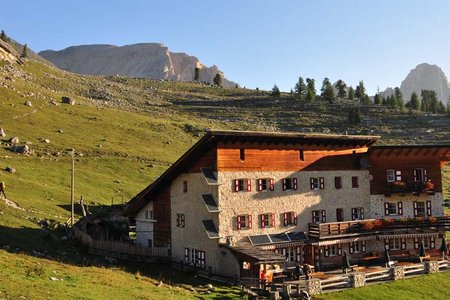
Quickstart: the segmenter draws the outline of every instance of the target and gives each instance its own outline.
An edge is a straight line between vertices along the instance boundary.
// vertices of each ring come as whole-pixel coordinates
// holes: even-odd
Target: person
[[[312,277],[311,276],[312,271],[310,265],[305,263],[303,266],[303,271],[305,275],[307,280],[308,280]]]
[[[5,184],[2,180],[0,183],[0,196],[2,193],[5,198],[6,198],[5,189]]]
[[[303,271],[301,267],[300,269],[300,264],[297,264],[294,270],[294,275],[296,280],[298,280],[300,277],[301,276],[303,275]]]

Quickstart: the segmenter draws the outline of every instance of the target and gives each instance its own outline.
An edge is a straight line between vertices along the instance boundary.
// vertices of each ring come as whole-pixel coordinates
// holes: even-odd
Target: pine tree
[[[409,107],[414,110],[420,110],[420,102],[418,96],[414,91],[411,96],[411,98],[409,102]]]
[[[381,105],[382,101],[381,97],[379,93],[376,93],[374,97],[374,103],[378,105]]]
[[[389,108],[396,109],[398,107],[397,98],[396,99],[395,94],[391,95],[387,100],[387,104]]]
[[[337,96],[340,98],[344,99],[347,98],[347,86],[345,82],[342,80],[340,79],[336,82],[335,87],[337,88],[338,92]]]
[[[348,99],[350,100],[354,100],[355,96],[355,92],[352,86],[350,86],[348,93]]]
[[[314,79],[308,78],[306,80],[307,90],[306,99],[309,101],[315,101],[316,96],[315,81]]]
[[[361,114],[359,108],[351,108],[348,114],[348,122],[351,124],[356,124],[361,122]]]
[[[200,73],[200,68],[196,67],[195,68],[194,81],[198,81],[197,82],[199,81]]]
[[[301,99],[306,93],[307,88],[305,83],[302,77],[299,77],[299,79],[295,86],[295,91],[299,97]]]
[[[8,42],[8,39],[4,31],[5,30],[1,30],[0,37],[0,39],[4,41],[4,42]]]
[[[355,97],[360,99],[364,99],[362,98],[365,97],[366,90],[364,86],[363,80],[361,80],[356,88]]]
[[[272,97],[277,98],[279,98],[281,94],[279,89],[277,85],[275,84],[273,88],[272,87],[272,91],[271,93]]]
[[[447,104],[447,114],[450,115],[450,100]]]
[[[306,96],[306,100],[310,102],[314,102],[316,97],[315,92],[314,94],[313,90],[308,89]]]
[[[370,98],[366,93],[365,96],[362,98],[361,103],[365,104],[363,105],[368,105],[372,103],[372,102]]]
[[[27,45],[26,43],[23,47],[21,55],[21,58],[27,58],[28,56],[28,50]]]
[[[218,86],[221,86],[222,84],[222,75],[221,77],[220,73],[217,73],[214,78],[213,81],[214,84]]]
[[[399,87],[396,87],[394,92],[397,103],[397,107],[401,110],[403,109],[404,105],[403,96],[401,91]]]

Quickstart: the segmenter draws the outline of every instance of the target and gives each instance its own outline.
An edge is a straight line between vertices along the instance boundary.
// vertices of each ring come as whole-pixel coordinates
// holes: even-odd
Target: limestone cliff
[[[212,83],[214,76],[218,73],[223,74],[217,66],[207,67],[202,64],[196,57],[181,53],[170,52],[169,49],[162,44],[156,43],[143,43],[123,46],[105,45],[86,45],[70,47],[60,51],[45,50],[38,54],[55,64],[59,68],[76,73],[92,75],[116,75],[147,78],[172,80],[181,81],[193,81],[196,66],[200,68],[200,81]],[[224,78],[223,82],[223,86],[228,87],[234,87],[235,83]]]

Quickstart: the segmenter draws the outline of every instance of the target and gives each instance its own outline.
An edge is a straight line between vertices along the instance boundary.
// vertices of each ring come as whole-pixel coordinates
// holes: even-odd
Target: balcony
[[[450,217],[433,217],[429,218],[389,219],[373,219],[325,223],[309,223],[309,237],[319,239],[337,237],[355,236],[365,234],[370,234],[387,232],[404,231],[418,229],[433,229],[450,230]]]
[[[435,184],[431,181],[419,182],[421,181],[396,181],[387,183],[385,190],[385,195],[388,196],[392,194],[399,194],[404,195],[408,193],[412,193],[417,195],[421,193],[434,194],[435,190]]]

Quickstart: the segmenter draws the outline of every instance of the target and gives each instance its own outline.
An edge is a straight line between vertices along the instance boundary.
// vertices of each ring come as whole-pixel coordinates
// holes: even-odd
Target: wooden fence
[[[76,228],[75,229],[75,238],[89,247],[89,253],[96,255],[103,255],[111,257],[131,260],[146,261],[170,261],[169,251],[167,247],[140,247],[132,244],[115,241],[105,240],[96,240],[87,234]]]

